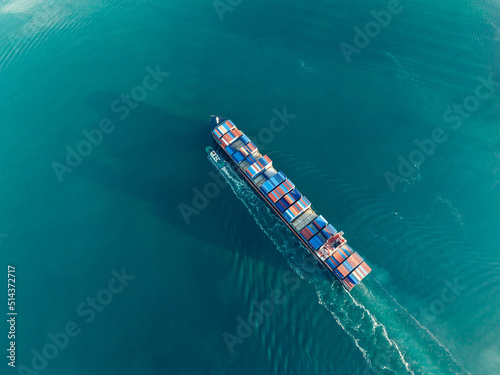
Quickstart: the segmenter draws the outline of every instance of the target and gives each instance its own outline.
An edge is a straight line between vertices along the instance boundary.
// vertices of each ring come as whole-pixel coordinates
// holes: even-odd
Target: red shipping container
[[[338,268],[337,266],[337,270],[341,273],[343,277],[346,277],[350,272],[342,263]]]

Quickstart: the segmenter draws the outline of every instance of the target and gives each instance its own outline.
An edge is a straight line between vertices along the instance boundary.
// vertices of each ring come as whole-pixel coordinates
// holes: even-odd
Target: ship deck
[[[371,269],[357,253],[346,244],[346,240],[342,236],[344,232],[339,232],[314,210],[310,202],[299,193],[306,203],[300,197],[300,203],[296,196],[291,193],[284,198],[281,194],[288,194],[284,190],[272,196],[278,199],[282,202],[286,199],[288,203],[295,206],[284,206],[281,202],[278,210],[278,204],[273,204],[271,197],[267,192],[269,188],[261,189],[262,185],[273,178],[278,173],[267,156],[263,156],[254,146],[250,147],[246,146],[249,141],[248,137],[233,139],[244,134],[237,130],[239,133],[230,132],[224,136],[225,146],[221,145],[223,130],[216,136],[214,129],[214,136],[216,143],[222,150],[232,165],[236,167],[242,176],[253,188],[269,207],[273,211],[280,217],[282,222],[287,226],[312,255],[338,278],[346,289],[350,290],[369,274]],[[234,156],[235,150],[240,150],[240,156]],[[303,211],[296,209],[301,204]],[[274,182],[280,185],[279,179]],[[246,155],[253,152],[252,157]],[[230,129],[226,126],[226,132]],[[288,181],[287,176],[283,177]],[[289,185],[285,188],[290,189]],[[260,160],[264,160],[263,164]]]
[[[312,222],[315,218],[319,216],[312,208],[308,208],[308,209],[299,215],[291,224],[293,228],[297,234],[306,226]],[[258,188],[267,181],[266,177],[262,174],[251,181]],[[250,166],[249,162],[245,160],[237,166],[243,174],[246,169]],[[258,150],[252,155],[257,159],[263,156]],[[236,142],[243,144],[240,140],[236,140],[233,144],[236,149],[240,145]],[[267,170],[272,172],[272,174],[276,174],[278,172],[272,167]]]

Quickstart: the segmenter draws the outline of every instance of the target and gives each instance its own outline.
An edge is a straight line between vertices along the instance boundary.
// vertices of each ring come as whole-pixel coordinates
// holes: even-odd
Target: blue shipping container
[[[330,238],[337,233],[336,229],[330,224],[329,224],[322,230],[322,234],[328,239]]]
[[[275,205],[282,213],[288,209],[291,205],[292,204],[288,203],[285,199],[280,199]]]
[[[246,158],[247,160],[250,164],[251,165],[252,165],[257,161],[253,155],[250,155]]]
[[[329,258],[327,259],[326,259],[325,263],[326,261],[327,265],[331,268],[332,272],[335,268],[336,267],[330,258]]]
[[[298,189],[295,189],[288,193],[289,196],[295,201],[299,200],[302,196],[302,195]]]
[[[320,215],[313,221],[314,225],[320,230],[325,227],[328,223],[326,219],[324,219],[324,217]]]
[[[245,156],[239,151],[232,155],[233,160],[238,164],[239,164],[245,160]]]
[[[280,171],[280,172],[275,175],[272,177],[265,183],[260,187],[261,191],[262,191],[266,194],[267,194],[284,181],[285,181],[286,177],[283,172]]]
[[[321,235],[323,234],[319,233],[309,240],[309,242],[313,247],[316,251],[317,250],[326,242],[326,239]]]
[[[233,155],[236,151],[237,150],[234,150],[231,146],[227,146],[225,149],[226,151],[229,155]]]
[[[250,139],[244,134],[243,134],[240,139],[241,139],[241,140],[245,145],[249,143],[250,141]]]

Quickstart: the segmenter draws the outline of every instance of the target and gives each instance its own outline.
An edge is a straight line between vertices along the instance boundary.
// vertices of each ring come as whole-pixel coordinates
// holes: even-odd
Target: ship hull
[[[325,218],[314,211],[309,200],[298,191],[294,185],[283,172],[279,172],[273,167],[271,159],[266,155],[262,156],[250,139],[236,127],[232,121],[221,117],[211,116],[210,123],[215,147],[226,161],[231,165],[259,197],[286,226],[308,251],[312,255],[341,282],[346,289],[350,290],[362,280],[371,272],[371,268],[366,264],[363,258],[348,245],[343,237],[343,232],[338,232]]]

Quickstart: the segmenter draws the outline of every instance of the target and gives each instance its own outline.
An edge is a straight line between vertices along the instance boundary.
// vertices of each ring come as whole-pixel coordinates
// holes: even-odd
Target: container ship
[[[271,159],[266,155],[262,155],[254,143],[228,119],[215,116],[211,116],[210,123],[212,134],[218,149],[223,152],[221,156],[211,147],[206,148],[207,156],[220,168],[225,167],[225,162],[221,161],[221,157],[233,165],[240,174],[277,216],[290,230],[314,257],[338,279],[347,290],[351,290],[365,278],[371,270],[362,257],[348,245],[342,231],[338,232],[323,216],[316,213],[308,199],[300,193],[293,182],[281,171],[276,170]]]

